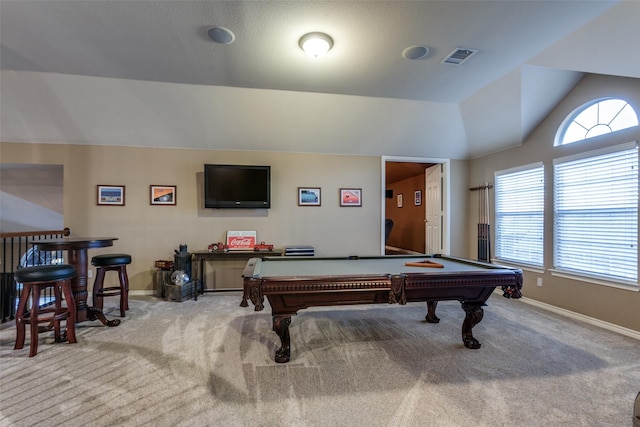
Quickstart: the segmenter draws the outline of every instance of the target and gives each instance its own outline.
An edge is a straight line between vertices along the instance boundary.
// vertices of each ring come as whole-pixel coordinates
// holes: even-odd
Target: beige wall
[[[171,259],[179,244],[187,244],[190,251],[206,249],[207,245],[224,239],[227,230],[257,230],[258,239],[279,246],[306,244],[315,246],[317,256],[380,255],[382,234],[381,203],[383,197],[381,183],[381,161],[379,157],[297,154],[289,153],[216,151],[19,143],[0,143],[2,162],[13,163],[64,164],[64,221],[75,236],[117,236],[114,247],[91,251],[90,255],[106,252],[124,252],[132,255],[133,262],[129,269],[132,289],[136,291],[153,291],[152,275],[155,259]],[[202,172],[204,163],[265,164],[272,166],[272,208],[268,210],[215,210],[202,208]],[[96,206],[96,185],[125,185],[125,206]],[[177,206],[150,206],[148,186],[152,185],[177,185]],[[321,207],[297,206],[297,187],[321,187]],[[362,208],[339,207],[339,190],[343,187],[362,188]],[[464,218],[456,215],[453,254],[462,256]],[[452,166],[452,180],[459,180],[460,162]]]
[[[43,162],[64,164],[65,224],[71,227],[75,236],[115,236],[119,238],[114,247],[101,250],[132,253],[134,261],[131,267],[132,289],[151,290],[151,272],[156,259],[173,259],[173,250],[185,242],[190,250],[206,249],[208,244],[223,240],[227,230],[257,230],[258,239],[277,245],[308,244],[315,246],[318,255],[378,254],[380,245],[380,181],[379,160],[374,157],[328,156],[255,152],[231,152],[66,145],[2,144],[2,162]],[[202,172],[204,163],[268,164],[272,166],[272,208],[268,210],[215,210],[202,208]],[[96,206],[96,186],[99,185],[125,185],[125,206]],[[177,185],[177,206],[150,206],[148,186],[152,185]],[[297,207],[297,186],[322,186],[322,207]],[[339,187],[363,188],[363,208],[340,208],[338,202]]]
[[[552,167],[553,159],[578,152],[593,150],[602,147],[640,140],[640,129],[637,127],[562,147],[553,147],[555,134],[565,117],[578,107],[591,100],[601,97],[619,97],[627,100],[640,114],[640,80],[588,75],[577,86],[554,110],[539,126],[521,146],[471,161],[469,165],[469,184],[473,186],[486,182],[493,182],[493,175],[495,171],[542,161],[545,168],[545,272],[525,271],[524,295],[529,298],[631,329],[640,331],[640,292],[632,291],[552,276],[548,269],[553,268]],[[472,208],[468,216],[468,227],[472,227],[478,221],[475,212]],[[474,241],[469,240],[468,252],[473,258],[477,251]],[[542,278],[542,287],[537,286],[537,278]]]

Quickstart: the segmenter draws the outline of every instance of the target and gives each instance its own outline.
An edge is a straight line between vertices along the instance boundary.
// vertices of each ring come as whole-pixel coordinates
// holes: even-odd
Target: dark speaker
[[[393,191],[392,189],[388,189],[385,191],[385,195],[387,199],[389,199],[393,198]]]

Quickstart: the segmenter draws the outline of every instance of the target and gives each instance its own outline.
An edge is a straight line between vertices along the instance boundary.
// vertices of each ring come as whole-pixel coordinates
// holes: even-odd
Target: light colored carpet
[[[78,328],[78,344],[55,344],[47,334],[40,334],[39,355],[28,358],[28,338],[24,349],[14,351],[15,327],[5,324],[0,330],[0,425],[5,426],[465,426],[631,426],[634,399],[640,388],[640,341],[547,312],[516,300],[507,300],[494,293],[488,301],[483,321],[474,328],[474,335],[483,345],[478,351],[463,348],[460,330],[464,313],[457,302],[440,303],[438,313],[442,323],[430,325],[423,320],[427,309],[423,303],[315,308],[300,311],[291,322],[292,360],[287,364],[276,364],[272,358],[280,340],[271,329],[270,307],[261,312],[239,307],[240,293],[207,293],[196,302],[165,302],[152,297],[131,297],[129,314],[117,328],[105,328],[98,322],[82,323]],[[111,317],[117,314],[116,306],[108,308]]]

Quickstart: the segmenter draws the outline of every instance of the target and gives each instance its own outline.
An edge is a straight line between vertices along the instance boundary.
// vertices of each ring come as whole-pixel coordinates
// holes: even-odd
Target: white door
[[[442,194],[442,165],[438,164],[425,170],[425,194],[423,202],[425,207],[425,253],[430,254],[434,254],[443,253],[442,225],[443,219]]]

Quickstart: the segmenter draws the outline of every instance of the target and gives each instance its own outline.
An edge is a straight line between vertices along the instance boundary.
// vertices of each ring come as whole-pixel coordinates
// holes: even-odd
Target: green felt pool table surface
[[[297,258],[283,257],[264,258],[258,265],[258,269],[254,270],[254,274],[264,279],[271,277],[289,277],[293,279],[297,277],[322,276],[348,276],[375,275],[426,274],[440,275],[445,272],[456,272],[460,273],[485,271],[492,272],[506,268],[494,265],[447,257],[438,257],[421,255],[403,256],[360,257],[351,259],[347,257],[339,258],[324,258],[302,257]],[[427,259],[443,265],[443,269],[432,267],[417,267],[404,265],[408,262],[418,262]]]

